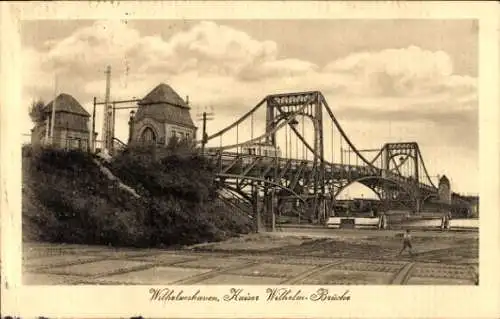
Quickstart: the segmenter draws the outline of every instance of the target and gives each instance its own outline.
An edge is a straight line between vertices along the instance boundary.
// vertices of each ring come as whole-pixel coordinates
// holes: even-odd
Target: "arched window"
[[[141,135],[141,138],[142,142],[147,143],[156,143],[156,136],[153,130],[149,127],[148,127],[144,129]]]

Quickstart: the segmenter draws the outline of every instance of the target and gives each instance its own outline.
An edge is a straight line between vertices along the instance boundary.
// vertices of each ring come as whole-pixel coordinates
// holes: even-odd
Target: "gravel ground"
[[[287,233],[255,234],[233,239],[219,243],[212,243],[189,248],[201,251],[220,251],[266,253],[281,255],[316,257],[375,259],[373,260],[391,260],[400,258],[398,254],[402,246],[401,232],[386,232],[384,237],[380,232],[376,233],[368,231],[355,233],[349,232],[343,234],[338,232],[332,233],[328,236],[319,234],[308,236],[301,233]],[[459,233],[454,235],[449,233],[428,233],[420,234],[416,233],[412,239],[414,256],[413,260],[423,262],[470,263],[477,263],[478,259],[479,244],[478,236],[472,236],[466,233]]]

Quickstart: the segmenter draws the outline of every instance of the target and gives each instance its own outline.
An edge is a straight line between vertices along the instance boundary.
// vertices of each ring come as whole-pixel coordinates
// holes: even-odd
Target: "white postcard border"
[[[458,2],[423,3],[317,2],[203,2],[116,2],[14,3],[1,2],[1,142],[0,146],[1,166],[1,205],[2,316],[44,317],[127,317],[138,315],[145,317],[189,317],[193,318],[226,317],[392,317],[496,317],[500,314],[499,267],[499,173],[498,122],[499,118],[498,79],[499,62],[498,9],[496,3]],[[19,21],[23,19],[80,19],[84,18],[147,19],[320,19],[385,19],[389,18],[448,19],[480,19],[479,51],[480,151],[481,206],[480,239],[480,283],[479,287],[423,286],[329,286],[335,292],[350,291],[351,300],[347,302],[313,302],[203,303],[154,303],[149,301],[151,286],[62,286],[42,287],[21,285],[21,149],[21,135],[15,122],[20,112],[21,76],[19,70],[22,62],[20,58]],[[188,286],[185,291],[201,290],[205,294],[224,296],[232,286]],[[240,286],[247,291],[264,296],[265,286]],[[313,292],[318,287],[300,286],[301,290]]]

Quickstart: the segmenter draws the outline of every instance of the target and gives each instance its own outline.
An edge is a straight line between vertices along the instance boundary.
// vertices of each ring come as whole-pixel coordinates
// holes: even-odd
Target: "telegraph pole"
[[[103,147],[101,148],[111,151],[112,137],[111,131],[112,123],[111,124],[113,110],[111,105],[109,104],[110,96],[110,85],[111,67],[107,66],[105,74],[106,74],[106,92],[104,106],[105,104],[104,110],[102,135]]]
[[[50,139],[51,143],[49,144],[53,144],[54,142],[54,136],[55,120],[55,116],[57,100],[57,94],[58,90],[57,85],[58,87],[57,75],[55,75],[54,82],[54,99],[52,105],[51,120],[50,135]]]
[[[203,115],[202,122],[203,120],[202,129],[202,138],[201,151],[203,155],[204,153],[205,145],[207,141],[206,126],[207,117],[207,113],[205,112],[204,111],[202,117]]]
[[[91,151],[94,152],[95,152],[95,126],[96,108],[97,99],[95,96],[93,99],[93,104],[92,123],[92,130],[91,134],[92,134],[90,139],[91,143]]]
[[[215,115],[214,112],[207,112],[205,111],[201,114],[197,114],[198,116],[198,120],[203,120],[202,121],[202,130],[201,149],[201,153],[204,154],[205,148],[205,146],[208,140],[208,136],[206,132],[206,122],[214,119],[213,116]],[[212,110],[214,109],[212,108],[211,108]],[[201,115],[201,119],[200,118]]]
[[[112,104],[112,115],[110,133],[110,146],[113,147],[113,143],[115,136],[115,130],[116,112],[116,104],[114,101]]]

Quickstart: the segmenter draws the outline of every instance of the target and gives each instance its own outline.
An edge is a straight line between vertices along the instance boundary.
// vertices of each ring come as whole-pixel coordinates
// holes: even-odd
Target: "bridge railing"
[[[263,162],[272,163],[276,163],[281,166],[285,166],[288,162],[292,168],[296,169],[307,162],[306,167],[310,169],[314,168],[314,162],[311,160],[297,159],[291,159],[271,156],[246,154],[234,152],[219,152],[211,149],[206,155],[216,157],[220,166],[229,165],[239,158],[243,164],[251,164],[257,157],[265,159]],[[372,174],[376,176],[381,176],[392,179],[397,182],[406,183],[415,183],[414,179],[410,177],[406,177],[389,171],[385,171],[368,166],[348,164],[328,163],[325,166],[327,173],[344,172],[346,175],[360,173],[358,174],[368,175]],[[432,186],[419,182],[418,184],[421,189],[433,192],[437,190]]]

